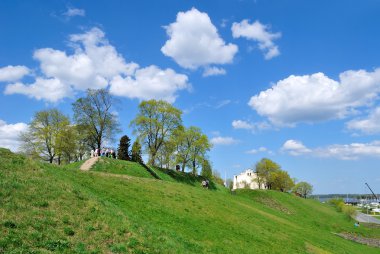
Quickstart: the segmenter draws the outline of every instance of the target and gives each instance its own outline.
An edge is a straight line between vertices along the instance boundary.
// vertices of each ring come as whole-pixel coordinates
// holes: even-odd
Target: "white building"
[[[238,175],[234,175],[233,180],[233,190],[238,189],[246,188],[253,189],[259,189],[259,185],[258,184],[255,180],[257,178],[257,174],[251,169],[248,169]],[[261,187],[262,187],[263,190],[263,184]]]

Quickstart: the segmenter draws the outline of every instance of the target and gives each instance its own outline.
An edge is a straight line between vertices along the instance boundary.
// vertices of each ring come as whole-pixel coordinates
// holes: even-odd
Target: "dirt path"
[[[93,165],[101,158],[99,157],[95,157],[91,158],[86,161],[81,165],[80,170],[86,171],[90,170]]]

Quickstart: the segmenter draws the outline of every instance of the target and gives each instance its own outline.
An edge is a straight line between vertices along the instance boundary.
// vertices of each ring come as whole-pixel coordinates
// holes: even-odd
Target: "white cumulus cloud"
[[[15,152],[17,151],[20,145],[20,135],[21,133],[26,131],[28,127],[28,125],[24,123],[7,124],[4,120],[0,120],[0,147],[8,148],[9,149]]]
[[[0,69],[0,82],[11,82],[16,81],[21,79],[26,75],[30,73],[30,69],[25,66],[23,66],[17,65],[19,66],[14,66],[8,65],[8,66],[1,68]]]
[[[291,155],[295,155],[295,156],[309,153],[312,151],[306,147],[302,142],[295,140],[287,140],[283,145],[281,149],[283,151],[290,153]]]
[[[369,114],[367,118],[360,119],[356,119],[349,121],[346,125],[349,130],[358,131],[359,131],[365,134],[376,134],[380,133],[380,107],[377,107]]]
[[[270,59],[279,55],[281,55],[277,45],[273,41],[281,37],[281,33],[274,33],[270,32],[270,27],[259,22],[260,21],[255,21],[251,25],[247,19],[240,21],[240,23],[234,22],[231,28],[232,32],[234,38],[238,38],[241,37],[258,42],[259,49],[264,52],[265,59]]]
[[[6,90],[5,88],[4,94],[8,95],[15,94],[22,94],[27,96],[31,98],[34,98],[38,100],[45,100],[51,102],[57,102],[64,98],[72,95],[72,89],[68,86],[63,83],[58,79],[54,78],[49,79],[37,78],[34,83],[26,85],[20,82],[12,84],[7,85]]]
[[[170,102],[174,102],[178,90],[185,89],[190,87],[187,76],[182,74],[178,74],[170,69],[163,70],[153,65],[145,68],[140,68],[139,65],[133,62],[126,62],[122,55],[118,53],[114,46],[112,46],[106,38],[104,32],[100,29],[95,27],[81,34],[74,34],[69,37],[72,53],[51,48],[43,48],[35,50],[33,56],[40,64],[40,76],[36,77],[35,81],[30,84],[26,84],[19,82],[6,85],[5,94],[23,94],[35,99],[53,102],[57,102],[66,97],[70,97],[77,91],[83,91],[89,88],[96,89],[109,87],[113,94],[126,97],[139,99],[158,98],[166,100]]]
[[[219,35],[216,27],[212,23],[210,18],[207,13],[201,12],[194,8],[186,12],[178,12],[176,21],[165,27],[167,34],[169,38],[161,49],[162,53],[167,56],[173,58],[176,63],[185,68],[192,69],[196,69],[199,67],[206,67],[213,64],[224,64],[231,63],[238,50],[237,46],[231,43],[227,44],[224,41]]]
[[[279,126],[294,126],[300,122],[312,123],[335,119],[342,119],[349,115],[359,107],[366,106],[373,102],[378,96],[380,89],[380,69],[377,69],[372,72],[368,72],[364,70],[352,71],[352,70],[341,73],[338,81],[333,80],[322,73],[317,73],[310,75],[298,76],[292,75],[285,79],[279,81],[269,89],[261,92],[258,95],[252,96],[248,104],[262,116],[267,117],[272,124]]]
[[[214,145],[230,145],[239,143],[239,140],[235,139],[231,137],[227,137],[217,136],[219,137],[214,137],[209,141]]]
[[[137,70],[134,76],[129,76],[125,78],[117,75],[111,82],[110,92],[115,95],[146,100],[153,99],[161,99],[173,103],[177,97],[176,93],[177,91],[190,88],[190,84],[188,82],[188,77],[182,74],[178,74],[171,69],[162,70],[156,66],[151,66]]]
[[[367,143],[336,144],[330,145],[325,147],[309,148],[305,146],[302,142],[294,140],[287,140],[282,147],[281,150],[290,154],[294,156],[303,155],[307,154],[314,157],[333,158],[341,160],[355,160],[362,159],[368,157],[380,157],[380,141],[374,141]]]

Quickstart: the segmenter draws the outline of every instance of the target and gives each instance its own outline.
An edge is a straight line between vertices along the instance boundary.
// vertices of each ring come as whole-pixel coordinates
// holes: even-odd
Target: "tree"
[[[206,154],[206,152],[210,150],[211,146],[212,146],[208,139],[206,135],[202,133],[200,129],[196,127],[190,127],[188,130],[188,135],[190,139],[192,142],[189,147],[190,151],[190,160],[193,174],[196,175],[197,171],[197,167],[204,161]]]
[[[143,163],[142,157],[141,146],[138,140],[135,140],[135,141],[132,146],[131,156],[131,160],[135,162],[142,163]]]
[[[273,173],[277,171],[281,168],[278,164],[269,159],[265,158],[263,158],[255,165],[255,169],[257,176],[256,182],[257,180],[260,189],[262,184],[268,189],[272,189],[273,181]]]
[[[73,104],[74,117],[75,121],[86,135],[87,142],[90,147],[95,150],[96,148],[100,149],[102,144],[105,139],[112,140],[114,136],[119,130],[119,125],[116,116],[112,111],[112,107],[116,102],[113,96],[111,96],[108,90],[104,89],[94,90],[89,88],[87,91],[86,97],[80,98],[75,102]]]
[[[53,163],[53,162],[57,155],[60,157],[63,151],[64,141],[70,127],[70,122],[69,118],[62,113],[56,109],[50,109],[36,112],[30,124],[27,132],[21,134],[21,138],[23,142],[22,147],[24,151],[30,155],[34,156]],[[60,160],[57,161],[60,163]]]
[[[283,170],[278,170],[274,172],[272,172],[272,178],[271,176],[272,182],[272,186],[271,186],[273,190],[278,190],[282,192],[287,192],[291,190],[294,186],[294,182],[293,179],[291,179],[288,173],[289,172],[287,172]]]
[[[130,145],[130,138],[126,135],[125,135],[121,137],[120,142],[118,148],[118,159],[123,160],[127,160],[127,161],[131,160],[130,155],[129,149]]]
[[[293,192],[304,198],[305,198],[309,195],[311,195],[313,190],[313,186],[310,184],[306,182],[298,182],[293,188]]]
[[[165,101],[159,100],[150,100],[148,101],[142,101],[139,106],[139,112],[135,119],[130,124],[134,131],[138,136],[140,140],[142,140],[149,155],[149,164],[155,165],[157,153],[163,144],[168,141],[173,132],[182,124],[181,111]]]
[[[201,175],[202,176],[210,180],[212,180],[213,174],[212,169],[210,163],[207,159],[204,159],[202,164],[202,168]]]
[[[171,139],[169,140],[164,142],[163,144],[160,148],[157,153],[156,159],[162,169],[165,166],[166,169],[169,169],[172,165],[174,168],[175,164],[175,153],[174,155],[175,147],[175,143]]]

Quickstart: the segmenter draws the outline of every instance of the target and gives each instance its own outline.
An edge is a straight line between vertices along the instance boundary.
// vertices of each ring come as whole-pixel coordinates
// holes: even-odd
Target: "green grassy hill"
[[[363,227],[353,228],[353,222],[332,208],[312,200],[306,200],[287,194],[269,191],[240,191],[233,195],[218,188],[209,190],[177,180],[163,171],[159,173],[168,176],[163,180],[157,180],[147,174],[135,164],[106,160],[95,165],[94,170],[87,172],[78,171],[80,163],[63,167],[39,163],[0,148],[0,253],[208,253],[380,253],[377,249],[346,240],[333,233],[350,232],[369,237],[380,237],[380,229]]]

